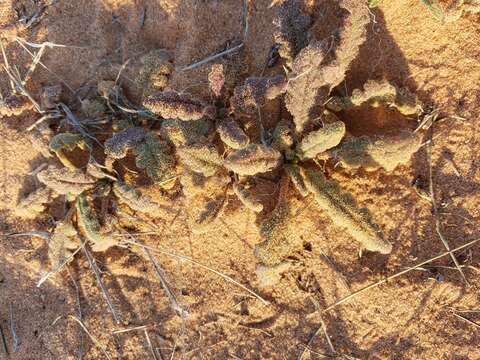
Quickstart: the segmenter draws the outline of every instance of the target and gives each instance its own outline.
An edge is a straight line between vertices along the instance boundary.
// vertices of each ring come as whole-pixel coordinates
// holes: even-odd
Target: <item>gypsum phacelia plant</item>
[[[403,131],[402,135],[355,138],[348,133],[345,124],[334,113],[356,106],[387,106],[405,115],[419,110],[419,105],[414,96],[385,82],[368,82],[362,90],[355,90],[350,97],[333,97],[334,90],[343,80],[365,37],[365,27],[369,22],[368,9],[363,1],[342,0],[339,5],[345,10],[344,29],[336,35],[333,49],[330,40],[320,41],[311,36],[308,43],[296,45],[297,36],[284,36],[285,62],[291,61],[286,75],[247,78],[245,82],[231,91],[225,88],[225,67],[214,66],[208,78],[214,104],[202,102],[187,94],[168,89],[145,97],[143,104],[148,113],[143,110],[124,112],[130,104],[117,84],[111,80],[98,83],[98,93],[111,111],[111,127],[114,133],[104,144],[105,165],[99,165],[92,155],[98,147],[97,141],[91,141],[92,147],[85,147],[91,156],[86,170],[50,167],[38,174],[39,180],[57,196],[64,195],[75,206],[76,218],[64,220],[77,224],[77,229],[93,246],[94,250],[103,251],[117,243],[99,221],[98,200],[109,199],[117,204],[117,212],[124,206],[147,216],[162,216],[176,208],[169,194],[183,193],[184,207],[189,216],[189,225],[194,234],[212,230],[212,225],[224,212],[230,195],[234,194],[245,207],[261,215],[260,231],[263,241],[255,247],[261,283],[270,284],[279,277],[274,274],[286,269],[284,261],[291,253],[296,230],[287,194],[291,182],[303,198],[312,194],[319,206],[332,220],[335,225],[343,228],[367,250],[388,254],[392,248],[366,210],[359,207],[354,198],[314,168],[316,160],[330,158],[348,168],[364,167],[371,171],[381,168],[390,170],[407,161],[420,145],[420,134]],[[271,134],[260,134],[261,142],[252,141],[241,118],[258,116],[258,111],[270,100],[282,98],[291,116],[278,121]],[[279,200],[273,211],[268,214],[261,198],[255,190],[255,183],[280,177]],[[159,201],[135,186],[135,177],[128,171],[120,174],[132,158],[138,174],[142,173],[163,198]],[[278,24],[282,24],[281,16],[301,16],[300,10],[292,14],[280,10]],[[45,202],[39,202],[38,210],[45,208]],[[287,22],[295,28],[294,18]]]

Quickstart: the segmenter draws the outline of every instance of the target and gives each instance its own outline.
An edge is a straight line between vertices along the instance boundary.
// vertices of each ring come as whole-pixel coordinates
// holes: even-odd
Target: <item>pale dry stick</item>
[[[162,286],[170,302],[172,308],[180,317],[185,318],[188,316],[188,312],[184,309],[182,307],[179,303],[176,296],[173,291],[172,291],[168,282],[165,275],[165,272],[153,255],[151,253],[149,249],[143,248],[144,251],[149,259],[152,263],[155,270],[160,280]]]
[[[239,45],[216,54],[208,57],[204,59],[190,65],[184,67],[178,70],[179,71],[181,72],[193,69],[223,56],[226,55],[230,54],[237,51],[241,49],[244,45],[245,44],[241,43]]]
[[[137,246],[146,248],[154,252],[158,252],[174,258],[189,262],[211,272],[236,285],[249,293],[259,300],[265,305],[270,305],[270,302],[266,300],[252,290],[243,285],[232,278],[231,277],[200,263],[186,256],[181,255],[170,252],[162,249],[144,245],[134,241],[124,239],[123,242]]]
[[[24,85],[25,86],[28,81],[35,70],[38,63],[41,59],[45,51],[46,47],[41,47],[39,51],[36,53],[34,57],[32,57],[32,63],[27,71],[23,80],[22,81],[22,85]]]
[[[80,326],[90,338],[95,345],[100,349],[106,358],[110,360],[112,359],[105,349],[101,344],[89,331],[83,323],[83,322],[76,317],[72,315],[69,315],[70,318],[77,322]]]
[[[10,329],[11,333],[13,342],[12,349],[14,353],[17,352],[18,348],[21,343],[17,335],[15,328],[16,327],[15,324],[13,314],[13,307],[11,303],[9,305],[9,311]]]
[[[81,308],[80,294],[80,290],[78,285],[74,278],[72,273],[69,267],[67,265],[67,270],[75,289],[78,308],[78,317],[82,322],[83,320],[83,316]],[[81,332],[80,342],[80,346],[78,355],[78,359],[82,359],[84,352],[84,334],[85,333]]]
[[[149,336],[148,331],[147,329],[144,329],[144,334],[147,341],[147,343],[151,352],[152,356],[152,357],[154,360],[158,360],[158,359],[157,355],[153,347]]]
[[[61,264],[57,265],[54,269],[42,276],[39,280],[36,285],[36,287],[40,287],[43,283],[53,275],[59,272],[63,267],[67,265],[70,261],[78,252],[84,248],[85,244],[84,242],[83,244],[82,244],[74,251],[68,256],[65,259]]]
[[[9,237],[19,237],[23,236],[36,237],[49,241],[51,237],[51,235],[49,232],[39,231],[28,231],[30,232],[15,233],[5,234],[2,236]]]
[[[310,338],[307,344],[303,349],[303,350],[299,355],[297,359],[298,360],[302,360],[308,348],[309,352],[310,350],[310,346],[313,342],[314,338],[319,334],[322,329],[323,325],[321,324]]]
[[[477,243],[480,241],[480,239],[476,239],[460,246],[449,251],[444,252],[434,257],[417,264],[387,277],[372,284],[366,286],[352,293],[347,296],[340,299],[334,303],[326,307],[322,312],[323,313],[331,310],[336,307],[365,292],[366,291],[388,282],[393,279],[403,275],[407,273],[433,261],[437,260],[460,250],[464,249]]]
[[[121,323],[120,316],[118,315],[105,287],[101,278],[100,272],[96,264],[96,260],[94,258],[90,253],[86,247],[83,247],[83,250],[92,269],[96,278],[97,283],[99,286],[110,311],[116,323],[119,324]]]
[[[31,131],[40,124],[45,121],[49,119],[51,119],[62,118],[63,116],[56,112],[53,113],[44,115],[34,123],[28,127],[27,127],[26,131]]]
[[[461,319],[474,326],[478,329],[480,329],[480,324],[477,323],[461,315],[456,313],[457,312],[453,312],[453,315]]]
[[[115,330],[111,333],[115,334],[119,334],[134,331],[144,330],[152,327],[156,327],[160,325],[161,324],[155,324],[151,325],[143,325],[135,327],[123,329]]]
[[[29,100],[33,105],[38,113],[42,114],[43,112],[40,106],[32,96],[21,83],[21,80],[16,77],[10,70],[7,66],[3,65],[3,68],[7,74],[14,84],[15,89],[18,91],[23,95],[29,99]]]
[[[450,247],[448,242],[444,236],[441,229],[440,215],[437,207],[434,189],[433,180],[432,154],[432,143],[434,128],[434,123],[432,122],[429,129],[429,133],[430,143],[427,147],[427,159],[429,167],[429,189],[431,200],[433,213],[435,220],[435,225],[436,231],[442,242],[446,250],[450,252]],[[466,285],[470,287],[470,285],[464,273],[461,268],[456,256],[452,253],[449,254],[454,263],[457,269],[460,273]]]
[[[38,64],[46,70],[51,74],[65,86],[72,94],[76,93],[70,85],[64,80],[54,72],[50,69],[42,62],[39,59]],[[33,59],[34,55],[22,42],[21,42],[17,40],[17,42]]]

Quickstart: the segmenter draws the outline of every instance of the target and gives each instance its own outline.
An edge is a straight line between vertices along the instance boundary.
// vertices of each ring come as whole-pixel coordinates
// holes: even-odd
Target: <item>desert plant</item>
[[[208,78],[214,104],[198,100],[187,94],[169,89],[144,97],[142,109],[132,109],[120,86],[111,80],[98,83],[98,101],[111,110],[112,122],[106,126],[112,134],[103,144],[104,165],[95,160],[94,155],[102,148],[99,141],[88,133],[88,126],[80,127],[73,121],[73,132],[56,135],[52,140],[50,148],[65,167],[50,166],[36,175],[44,187],[19,202],[19,214],[30,203],[35,214],[43,210],[49,197],[64,195],[71,203],[76,217],[67,217],[59,226],[72,223],[92,246],[94,251],[103,251],[117,244],[105,225],[105,214],[97,210],[98,204],[107,199],[115,203],[117,211],[123,208],[149,216],[162,216],[175,208],[173,199],[183,200],[192,232],[200,234],[210,230],[218,217],[224,214],[232,194],[248,209],[259,215],[260,233],[263,240],[255,249],[260,280],[269,285],[287,268],[284,261],[291,254],[297,230],[288,197],[289,183],[293,184],[302,197],[312,195],[320,208],[330,217],[334,225],[343,228],[367,250],[388,254],[392,248],[366,210],[360,207],[354,199],[318,169],[318,160],[332,160],[347,168],[384,169],[388,171],[408,161],[421,144],[419,134],[406,131],[379,137],[353,137],[340,117],[341,111],[360,106],[387,106],[405,116],[414,115],[422,109],[414,95],[385,81],[368,81],[362,89],[354,90],[350,96],[335,96],[335,89],[344,79],[366,36],[365,28],[370,20],[368,9],[362,1],[340,0],[340,7],[345,10],[344,28],[335,37],[335,46],[304,33],[310,21],[295,1],[287,1],[278,14],[278,31],[275,37],[280,43],[280,52],[288,67],[286,74],[249,78],[233,89],[225,89],[224,68],[214,64]],[[257,117],[262,107],[272,99],[282,98],[292,117],[285,117],[266,133],[260,129],[259,141],[253,141],[252,128],[246,129],[243,120]],[[144,61],[146,68],[140,71],[141,81],[165,80],[172,68],[160,51],[153,51]],[[280,179],[277,205],[270,213],[255,188],[256,182]],[[78,146],[89,152],[89,160],[84,170],[65,157],[64,149],[75,152]],[[135,181],[140,178],[151,181],[146,188],[155,189],[156,197],[143,191]],[[58,242],[67,250],[68,239],[62,237]],[[161,69],[152,68],[152,63],[157,64]],[[69,227],[67,237],[74,233]]]

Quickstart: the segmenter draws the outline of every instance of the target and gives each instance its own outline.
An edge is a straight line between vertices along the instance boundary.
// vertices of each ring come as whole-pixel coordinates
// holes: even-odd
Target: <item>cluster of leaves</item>
[[[260,232],[263,240],[255,249],[260,280],[266,284],[272,283],[286,267],[284,260],[292,252],[292,240],[298,232],[287,196],[290,182],[302,197],[312,195],[319,206],[339,228],[343,228],[367,250],[388,254],[393,247],[383,236],[366,209],[360,208],[354,198],[318,170],[317,161],[331,159],[347,168],[384,169],[388,171],[407,161],[420,146],[422,138],[416,133],[405,131],[393,136],[355,137],[348,134],[346,126],[335,113],[357,106],[387,106],[404,115],[414,115],[420,108],[415,96],[386,82],[370,81],[347,97],[334,96],[336,87],[342,82],[366,35],[365,27],[370,21],[368,9],[362,1],[340,0],[340,7],[345,10],[344,28],[336,35],[333,49],[330,40],[321,41],[305,34],[310,22],[295,0],[287,0],[279,7],[276,35],[280,55],[287,66],[287,74],[249,78],[233,89],[225,89],[224,67],[216,63],[208,78],[214,104],[205,103],[181,92],[165,90],[146,96],[143,102],[144,110],[124,112],[128,102],[119,87],[113,82],[98,83],[98,91],[106,108],[110,108],[112,134],[103,145],[79,132],[58,134],[50,141],[50,149],[64,167],[50,166],[36,175],[43,186],[19,202],[18,214],[28,216],[43,211],[50,200],[63,194],[74,206],[77,221],[67,218],[61,224],[61,234],[55,242],[55,254],[67,254],[71,247],[71,239],[78,230],[92,245],[95,251],[103,251],[116,244],[113,237],[102,227],[96,204],[101,200],[109,199],[134,211],[153,216],[160,216],[172,209],[172,202],[145,195],[130,178],[131,164],[128,160],[133,160],[135,171],[150,180],[150,187],[165,195],[182,194],[191,230],[197,234],[209,231],[216,219],[223,214],[232,194],[248,209],[259,214]],[[270,101],[282,97],[289,114],[261,136],[252,136],[252,129],[246,129],[242,118],[258,117],[259,110]],[[256,184],[265,179],[280,180],[278,203],[270,214],[256,190]],[[172,68],[164,63],[164,52],[151,52],[154,59],[161,58],[161,69],[152,68],[152,57],[145,60],[147,68],[141,74],[141,81],[160,81],[163,89]],[[90,159],[84,169],[69,158],[71,151],[87,151]],[[99,165],[92,155],[103,148],[104,165]],[[73,230],[68,224],[78,225]]]

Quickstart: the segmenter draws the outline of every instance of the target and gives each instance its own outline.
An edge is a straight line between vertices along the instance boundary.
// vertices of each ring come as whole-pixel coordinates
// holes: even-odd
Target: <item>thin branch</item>
[[[480,239],[476,239],[469,242],[449,251],[444,252],[434,257],[419,263],[406,269],[396,273],[381,280],[372,284],[366,286],[352,293],[347,296],[342,298],[334,303],[325,308],[322,312],[326,312],[350,300],[358,295],[387,282],[393,279],[403,275],[409,272],[433,261],[437,260],[453,253],[461,250],[478,243]]]
[[[19,346],[21,342],[20,341],[17,335],[15,327],[16,327],[15,324],[13,314],[13,307],[11,303],[9,305],[9,310],[10,330],[12,335],[13,343],[13,344],[12,348],[14,353],[17,352]]]
[[[83,323],[83,322],[76,317],[72,315],[69,315],[69,317],[78,323],[85,332],[90,338],[95,345],[100,349],[106,358],[110,360],[112,359],[105,349],[101,344],[89,331]]]
[[[144,329],[144,334],[151,353],[154,360],[158,360],[157,354],[156,353],[153,347],[149,336],[148,331],[147,329]]]
[[[169,256],[175,258],[189,262],[211,272],[236,285],[249,293],[259,300],[265,305],[270,305],[270,302],[266,300],[256,293],[250,289],[235,280],[229,276],[200,263],[186,256],[181,255],[177,254],[158,248],[152,247],[138,243],[138,242],[125,239],[124,238],[123,242],[148,249],[154,252],[158,252]]]
[[[197,62],[179,69],[180,73],[181,72],[193,69],[223,56],[226,55],[230,54],[237,51],[241,49],[244,45],[243,43],[240,44],[234,47],[221,52],[203,59]]]
[[[434,123],[431,123],[429,131],[429,136],[430,142],[427,147],[427,155],[429,167],[429,188],[432,206],[433,213],[435,220],[435,225],[436,231],[444,246],[446,250],[450,252],[450,256],[452,259],[457,269],[460,273],[466,285],[468,286],[470,285],[464,273],[461,268],[459,263],[455,255],[450,251],[450,247],[448,242],[444,236],[442,232],[441,227],[440,217],[435,197],[435,193],[433,181],[432,153],[433,134],[434,128]]]
[[[474,326],[478,329],[480,328],[480,324],[477,323],[461,315],[456,313],[457,312],[453,312],[453,315],[461,319]]]
[[[68,264],[79,251],[84,248],[85,244],[86,243],[83,243],[74,251],[68,256],[65,259],[62,263],[58,265],[52,270],[40,278],[36,286],[39,287],[49,278],[53,275],[57,273],[67,264]]]
[[[116,323],[119,324],[121,323],[120,316],[118,315],[105,287],[101,278],[100,272],[94,258],[87,249],[86,247],[82,247],[86,256],[91,268],[93,271],[104,298],[113,317]]]

